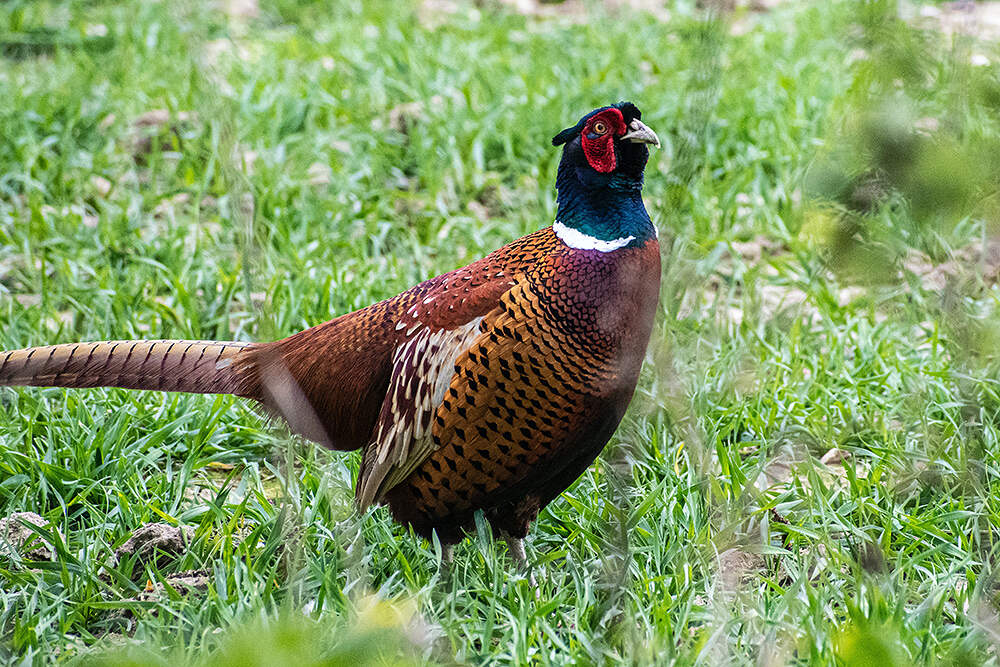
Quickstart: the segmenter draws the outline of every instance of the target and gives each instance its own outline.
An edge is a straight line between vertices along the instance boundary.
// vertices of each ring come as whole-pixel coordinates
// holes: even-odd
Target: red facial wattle
[[[611,108],[589,119],[581,134],[582,148],[590,166],[599,173],[610,173],[617,167],[614,146],[615,138],[624,134],[627,129],[621,111],[616,108]],[[603,128],[603,133],[597,132]]]

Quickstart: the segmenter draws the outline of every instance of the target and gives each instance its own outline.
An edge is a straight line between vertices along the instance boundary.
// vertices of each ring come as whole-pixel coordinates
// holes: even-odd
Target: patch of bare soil
[[[849,451],[837,448],[832,448],[825,453],[820,459],[821,463],[827,466],[831,466],[842,465],[851,455]]]
[[[783,243],[767,236],[759,235],[747,241],[733,241],[728,244],[735,255],[744,262],[748,264],[755,264],[787,253],[788,249]]]
[[[561,2],[549,2],[542,0],[500,0],[501,3],[522,14],[536,16],[554,16],[558,17],[570,15],[579,16],[587,14],[589,10],[588,3],[577,0],[565,0]],[[603,4],[608,11],[615,12],[625,10],[641,12],[646,12],[661,21],[668,21],[672,15],[666,8],[666,3],[660,0],[604,0]]]
[[[727,596],[731,596],[750,583],[766,569],[766,563],[760,555],[736,548],[730,548],[718,554],[717,559],[720,592]]]
[[[258,0],[217,0],[217,7],[228,16],[235,19],[248,20],[258,18],[260,13]]]
[[[0,519],[0,561],[19,557],[23,559],[37,561],[54,559],[55,553],[53,545],[24,524],[29,524],[50,530],[56,530],[46,519],[33,512],[19,512]]]
[[[810,472],[815,473],[824,485],[847,486],[849,476],[848,467],[859,479],[868,475],[867,465],[862,461],[857,461],[849,451],[833,447],[820,457],[818,466],[804,444],[789,442],[776,449],[774,455],[763,468],[754,484],[759,490],[764,491],[787,486],[796,482],[806,489],[810,488]]]
[[[593,12],[594,3],[583,0],[564,0],[560,1],[538,0],[493,0],[494,3],[526,16],[555,19],[564,19],[578,24],[586,21]],[[484,1],[471,3],[460,0],[424,0],[421,4],[418,14],[421,24],[433,29],[446,21],[448,15],[470,10],[478,11],[477,5],[482,6],[488,3]],[[660,21],[669,21],[671,14],[663,0],[604,0],[603,4],[607,12],[637,11],[648,13]]]
[[[575,23],[585,23],[595,12],[595,7],[601,6],[604,12],[614,15],[627,12],[644,13],[661,22],[668,22],[672,16],[666,0],[604,0],[600,4],[587,0],[475,0],[471,2],[460,0],[422,0],[418,14],[419,19],[425,27],[433,29],[446,22],[448,16],[461,12],[475,12],[486,4],[499,5],[519,14],[544,19],[560,19]],[[789,0],[698,0],[696,4],[706,17],[721,19],[727,23],[731,34],[740,35],[750,31],[755,26],[758,16],[776,9],[779,5],[787,4]]]
[[[448,103],[458,106],[465,105],[465,100],[459,90],[449,89],[443,94],[436,94],[425,100],[415,100],[399,104],[389,110],[385,118],[376,116],[371,122],[372,130],[379,131],[388,128],[407,136],[414,128],[428,119],[430,114],[442,114],[448,107]]]
[[[781,276],[771,261],[789,253],[784,243],[763,236],[759,236],[747,241],[737,241],[721,244],[722,250],[712,271],[702,289],[687,291],[678,313],[681,318],[691,316],[700,305],[709,304],[715,317],[740,325],[749,311],[762,320],[768,321],[785,312],[810,319],[818,319],[818,312],[809,302],[809,297],[804,291]],[[749,280],[746,275],[750,270],[755,270]]]
[[[115,601],[130,601],[142,603],[152,603],[163,602],[179,597],[183,598],[204,594],[210,585],[210,574],[208,570],[189,570],[168,575],[157,581],[147,580],[144,588],[137,593],[127,594]],[[133,642],[132,636],[137,628],[137,616],[141,614],[156,617],[159,612],[158,606],[147,604],[142,611],[128,607],[111,611],[104,621],[105,626],[111,630],[103,636],[104,640],[113,645],[125,645]]]
[[[739,326],[748,317],[766,322],[783,315],[815,322],[821,317],[819,309],[811,296],[777,268],[789,251],[782,243],[764,237],[722,244],[723,249],[712,251],[718,254],[717,260],[702,284],[693,286],[686,291],[678,314],[680,318],[690,317],[700,309],[723,321]],[[941,293],[949,290],[964,293],[1000,282],[1000,236],[970,243],[953,251],[947,260],[937,262],[923,253],[913,250],[903,259],[898,273],[891,277],[903,284],[915,277],[920,287],[928,292]],[[842,308],[870,293],[870,288],[858,285],[831,285],[837,302]]]
[[[989,238],[984,242],[976,241],[955,251],[950,259],[936,264],[924,254],[914,251],[904,260],[904,270],[918,277],[925,290],[939,292],[949,287],[961,287],[980,279],[987,285],[995,284],[1000,278],[1000,238]]]
[[[906,4],[901,7],[901,14],[915,24],[926,28],[939,30],[948,36],[965,35],[987,40],[1000,40],[1000,1],[976,1],[962,0],[947,3]],[[984,63],[973,62],[973,64],[988,64],[988,60]]]
[[[184,490],[184,496],[196,504],[201,504],[214,501],[222,492],[227,492],[227,501],[233,503],[241,503],[245,494],[239,492],[240,474],[244,470],[232,464],[217,462],[210,462],[191,480]],[[263,302],[265,296],[260,293],[250,294],[256,306]]]
[[[163,523],[154,523],[144,525],[136,530],[123,545],[116,550],[115,555],[117,560],[130,556],[134,556],[140,561],[155,559],[157,567],[162,567],[165,563],[173,560],[184,553],[193,535],[193,530],[189,527],[178,527]]]
[[[180,596],[185,596],[206,591],[209,584],[209,572],[205,570],[190,570],[166,576],[163,583],[148,581],[144,590],[138,594],[138,601],[157,601],[169,597],[167,591],[167,585]]]
[[[125,142],[128,151],[137,162],[143,162],[157,145],[162,152],[172,150],[175,142],[180,140],[184,132],[190,130],[197,122],[197,116],[194,112],[182,111],[174,113],[167,109],[155,109],[142,114],[131,121]]]

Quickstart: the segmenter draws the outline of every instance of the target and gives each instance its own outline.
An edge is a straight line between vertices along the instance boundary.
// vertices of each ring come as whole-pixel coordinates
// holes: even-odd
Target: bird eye
[[[606,133],[608,128],[604,122],[599,121],[594,124],[593,129],[594,132],[599,135],[602,135]]]

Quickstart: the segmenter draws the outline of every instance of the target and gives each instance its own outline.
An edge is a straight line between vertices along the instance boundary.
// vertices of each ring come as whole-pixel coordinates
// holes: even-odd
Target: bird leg
[[[514,561],[520,570],[528,575],[529,581],[532,587],[537,588],[537,584],[533,570],[528,562],[523,538],[517,538],[505,533],[504,532],[503,536],[511,556]]]
[[[504,538],[512,558],[519,567],[523,569],[528,569],[527,557],[523,539],[504,534]]]
[[[441,581],[446,583],[451,581],[454,555],[454,547],[450,544],[443,544],[441,547],[441,559],[438,568],[438,573]]]

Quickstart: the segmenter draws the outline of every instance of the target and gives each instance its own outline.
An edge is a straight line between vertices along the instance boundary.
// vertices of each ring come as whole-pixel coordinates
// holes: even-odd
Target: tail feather
[[[152,341],[118,341],[64,344],[31,348],[0,353],[0,386],[108,387],[198,393],[228,393],[251,398],[260,398],[260,389],[254,355],[247,353],[257,347],[252,343],[173,340]]]

